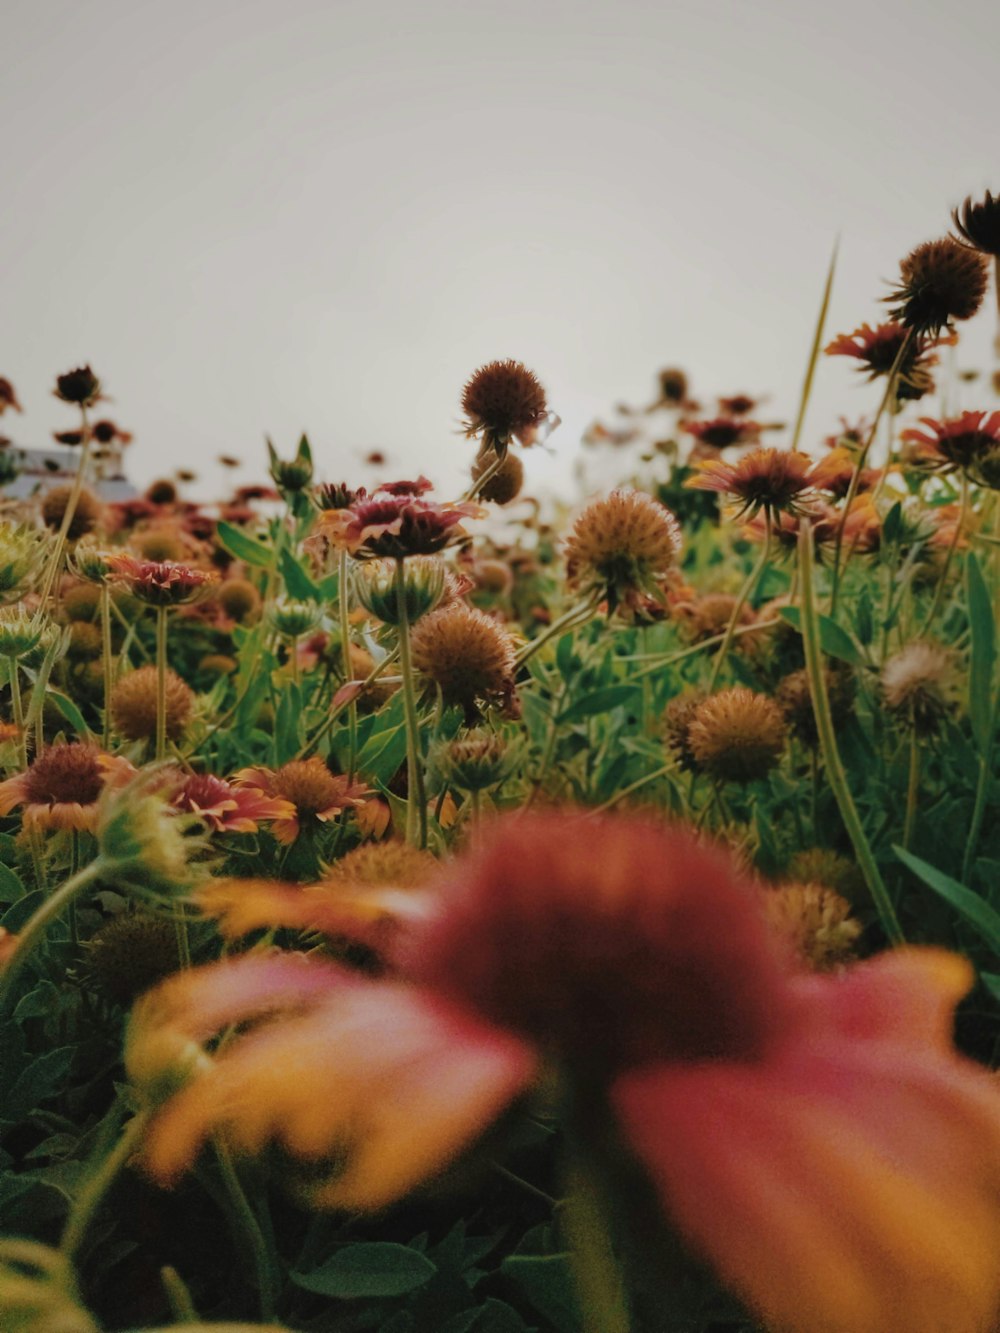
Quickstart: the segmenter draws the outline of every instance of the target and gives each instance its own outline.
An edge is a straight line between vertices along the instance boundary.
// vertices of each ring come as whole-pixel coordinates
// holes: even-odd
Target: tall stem
[[[600,592],[595,592],[583,601],[572,607],[520,650],[516,656],[517,665],[522,666],[549,641],[558,634],[586,622],[595,612],[600,600]]]
[[[17,946],[0,973],[0,1017],[4,1014],[14,991],[14,985],[20,972],[40,942],[49,924],[60,916],[86,887],[98,878],[103,869],[103,863],[99,858],[68,879],[39,907],[19,933],[17,939]]]
[[[735,603],[720,647],[714,663],[708,687],[709,694],[713,691],[730,648],[742,610],[753,592],[767,565],[770,554],[773,521],[770,509],[765,509],[765,537],[761,554],[744,583]]]
[[[858,861],[889,941],[894,945],[903,944],[904,937],[890,897],[879,871],[852,797],[837,745],[824,676],[813,572],[813,537],[810,523],[806,520],[802,525],[799,536],[799,555],[802,590],[802,634],[813,709],[827,776]]]
[[[916,729],[911,727],[909,751],[909,769],[907,797],[902,844],[903,850],[909,850],[915,825],[919,790],[920,770],[920,749]]]
[[[85,1237],[87,1230],[101,1203],[130,1158],[148,1123],[150,1113],[140,1110],[123,1130],[116,1145],[75,1197],[59,1246],[60,1251],[69,1260],[73,1260]]]
[[[12,704],[13,720],[18,730],[18,742],[20,762],[22,770],[28,768],[28,740],[25,728],[25,722],[22,696],[20,687],[18,659],[12,655],[7,658],[8,663]]]
[[[248,1200],[241,1184],[230,1154],[222,1140],[219,1136],[214,1143],[217,1160],[234,1216],[242,1232],[252,1256],[258,1288],[261,1319],[270,1320],[273,1316],[278,1294],[277,1265],[259,1221]]]
[[[397,604],[398,635],[407,737],[407,803],[406,834],[409,844],[425,848],[427,841],[427,804],[425,791],[410,642],[410,629],[406,601],[404,560],[397,559],[395,569],[395,584]]]
[[[81,405],[81,433],[82,437],[81,452],[78,468],[45,575],[40,598],[40,610],[44,609],[59,573],[66,542],[79,501],[90,456],[91,436],[85,406]]]
[[[339,558],[338,591],[338,607],[341,643],[341,657],[345,683],[353,679],[353,670],[350,651],[350,611],[348,587],[349,558],[346,550],[341,550]],[[358,713],[356,700],[352,700],[348,706],[349,752],[347,774],[349,781],[353,781],[357,757],[357,743]]]
[[[103,697],[104,708],[103,717],[102,742],[105,751],[109,750],[111,725],[110,714],[110,703],[113,686],[113,670],[110,607],[110,588],[105,580],[101,587],[100,608],[102,641]]]
[[[986,807],[987,795],[992,774],[992,760],[997,723],[1000,710],[1000,692],[995,697],[991,717],[989,735],[980,758],[972,819],[964,853],[960,878],[963,884],[968,884],[974,862]]]
[[[167,659],[167,608],[159,605],[156,609],[156,645],[157,697],[155,759],[160,762],[165,756],[166,750],[166,681]]]

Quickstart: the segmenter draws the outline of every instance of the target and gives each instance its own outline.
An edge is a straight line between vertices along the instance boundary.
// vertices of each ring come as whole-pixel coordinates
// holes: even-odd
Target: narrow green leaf
[[[635,684],[618,684],[597,689],[583,696],[570,705],[558,718],[558,722],[563,723],[573,722],[609,711],[618,706],[630,703],[638,704],[641,700],[641,691]]]
[[[319,602],[321,598],[320,589],[308,574],[301,561],[287,548],[283,548],[280,554],[279,565],[287,590],[291,597],[299,600]]]
[[[24,885],[18,875],[6,864],[0,863],[0,904],[10,904],[18,901],[25,893]]]
[[[824,328],[829,307],[836,267],[839,244],[839,237],[834,245],[827,274],[823,295],[810,352],[810,357],[804,379],[791,446],[791,450],[797,450],[811,393],[813,381],[823,339]]]
[[[273,551],[259,542],[249,537],[233,525],[220,520],[217,526],[217,539],[232,555],[255,567],[269,569],[273,564]]]
[[[943,872],[899,846],[893,846],[896,856],[914,875],[951,905],[991,948],[1000,958],[1000,915],[980,896]]]
[[[47,695],[78,734],[85,737],[89,735],[89,729],[77,705],[67,696],[56,690],[49,688]]]

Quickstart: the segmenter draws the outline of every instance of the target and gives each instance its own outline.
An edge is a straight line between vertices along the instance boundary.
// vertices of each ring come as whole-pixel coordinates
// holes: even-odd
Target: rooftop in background
[[[2,448],[5,458],[14,460],[19,474],[0,489],[4,499],[24,499],[43,492],[56,485],[71,482],[77,473],[79,451],[72,449],[27,449],[8,443]],[[125,477],[122,463],[121,448],[113,445],[102,447],[92,458],[88,471],[87,481],[103,501],[110,502],[131,499],[138,495],[138,489]]]

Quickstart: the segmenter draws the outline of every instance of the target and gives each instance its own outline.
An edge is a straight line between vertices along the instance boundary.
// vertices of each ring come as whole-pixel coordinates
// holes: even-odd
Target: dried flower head
[[[800,669],[782,678],[774,697],[794,735],[807,746],[816,747],[819,743],[808,671]],[[854,677],[845,666],[823,668],[824,679],[831,717],[835,727],[839,727],[849,719],[853,711],[856,691]]]
[[[918,640],[908,644],[884,663],[880,677],[883,699],[887,710],[914,728],[918,735],[932,735],[939,729],[954,700],[956,684],[954,654],[937,643]]]
[[[461,406],[465,415],[464,432],[468,437],[480,436],[481,450],[503,454],[514,437],[522,443],[530,442],[534,430],[543,420],[547,411],[546,393],[537,377],[521,363],[511,359],[493,361],[477,370],[464,387]]]
[[[964,242],[981,253],[996,258],[1000,257],[1000,193],[995,197],[988,190],[984,198],[976,203],[970,195],[952,215],[955,227]]]
[[[130,594],[146,605],[158,607],[168,607],[192,602],[205,595],[218,578],[217,572],[198,569],[183,563],[137,559],[126,554],[116,554],[109,558],[112,579],[126,587]]]
[[[442,744],[436,753],[435,763],[446,783],[466,792],[480,792],[501,783],[509,776],[516,755],[501,734],[480,729],[475,729]]]
[[[520,494],[524,480],[524,465],[517,455],[507,453],[498,469],[478,492],[479,497],[483,500],[501,505],[509,504]],[[495,463],[495,456],[488,452],[478,454],[472,469],[472,478],[475,483]]]
[[[180,959],[176,929],[170,921],[149,913],[129,911],[119,914],[106,923],[84,944],[85,978],[88,984],[114,1003],[127,1007],[152,986],[179,969]]]
[[[99,400],[101,393],[101,383],[88,365],[58,376],[56,382],[55,396],[65,402],[83,407],[89,407]]]
[[[678,614],[695,643],[702,642],[724,635],[736,608],[738,599],[733,593],[707,593],[679,605]],[[757,619],[754,609],[744,601],[737,616],[737,627],[750,627]],[[733,646],[739,650],[748,646],[753,635],[741,635],[733,641]]]
[[[146,498],[153,504],[159,506],[169,506],[175,504],[177,500],[177,488],[174,482],[166,477],[152,481],[146,492]]]
[[[159,563],[181,564],[188,554],[188,546],[180,529],[173,523],[160,523],[135,533],[131,540],[131,544],[137,555],[141,560]]]
[[[415,626],[412,636],[412,656],[415,669],[428,681],[439,687],[446,705],[457,705],[464,710],[467,721],[474,723],[478,718],[481,705],[496,705],[509,710],[514,703],[515,650],[511,634],[495,620],[462,602],[453,602],[428,615]]]
[[[694,465],[695,473],[684,482],[686,488],[714,491],[726,495],[737,503],[737,519],[760,512],[773,516],[781,512],[800,514],[809,511],[813,496],[811,488],[813,462],[807,455],[789,450],[771,447],[758,447],[731,463],[716,459],[703,460]]]
[[[703,690],[689,690],[670,700],[664,712],[664,735],[668,751],[673,755],[681,769],[688,772],[696,772],[698,766],[691,748],[688,734],[690,725],[698,709],[707,697]]]
[[[110,715],[115,731],[127,741],[151,741],[156,735],[157,707],[157,668],[150,664],[137,669],[120,678],[114,685],[110,701]],[[166,735],[169,740],[176,741],[182,737],[190,720],[194,702],[194,694],[184,680],[172,669],[166,671]]]
[[[900,283],[885,301],[897,303],[891,313],[893,319],[914,331],[914,335],[929,334],[936,336],[954,320],[967,320],[977,313],[986,291],[988,274],[985,256],[949,237],[920,244],[900,263]]]
[[[681,429],[686,433],[692,435],[699,444],[713,451],[737,445],[758,444],[763,427],[759,423],[740,417],[726,416],[699,421],[686,421],[681,424]]]
[[[241,623],[254,619],[261,608],[261,598],[256,586],[247,579],[237,578],[230,578],[221,583],[216,593],[216,598],[224,613],[233,620]]]
[[[382,842],[369,842],[355,848],[331,864],[324,875],[324,881],[333,884],[372,887],[418,888],[428,883],[439,871],[439,863],[431,853],[395,839]]]
[[[92,531],[102,518],[103,507],[97,496],[88,487],[83,487],[80,492],[67,533],[69,540],[74,541]],[[46,526],[53,531],[58,531],[62,524],[73,493],[73,485],[68,484],[52,487],[44,494],[41,504],[41,516]]]
[[[796,851],[789,861],[783,879],[793,883],[817,884],[829,888],[852,902],[859,900],[866,891],[864,878],[856,862],[828,848],[814,847]]]
[[[650,496],[638,491],[616,490],[608,496],[591,502],[578,517],[565,544],[567,579],[571,588],[583,591],[599,591],[607,598],[609,610],[614,611],[619,604],[633,605],[643,594],[664,601],[663,582],[676,565],[681,547],[681,528],[670,511]]]
[[[678,368],[669,367],[661,370],[658,377],[661,401],[668,404],[675,405],[683,404],[687,398],[688,388],[688,381],[686,373]]]
[[[778,764],[784,752],[786,741],[786,725],[780,709],[773,699],[744,687],[734,687],[711,696],[699,705],[688,727],[688,743],[697,769],[717,781],[747,783],[764,777]]]
[[[831,888],[815,883],[788,883],[763,890],[763,901],[765,917],[769,924],[791,947],[800,962],[815,971],[828,971],[849,962],[862,929],[861,923],[850,915],[852,905]]]
[[[859,361],[858,370],[865,374],[869,382],[890,373],[907,341],[910,331],[903,323],[888,321],[873,328],[866,322],[851,333],[840,335],[824,348],[826,355],[851,356]],[[937,337],[911,337],[897,369],[895,395],[897,402],[920,399],[935,387],[930,368],[938,362],[931,350],[941,345],[954,343],[955,336]]]
[[[19,401],[13,385],[10,380],[4,377],[0,377],[0,417],[9,409],[22,413],[23,409]]]

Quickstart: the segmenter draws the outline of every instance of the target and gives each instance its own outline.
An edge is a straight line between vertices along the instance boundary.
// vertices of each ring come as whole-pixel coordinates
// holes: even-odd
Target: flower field
[[[620,482],[567,503],[532,494],[532,451],[568,449],[543,375],[512,359],[480,366],[455,393],[469,475],[464,495],[442,495],[425,477],[341,476],[302,439],[291,456],[268,444],[267,482],[195,503],[183,472],[124,499],[109,486],[131,437],[108,417],[103,380],[85,365],[54,383],[71,472],[0,494],[0,1322],[3,1333],[105,1333],[168,1328],[358,1333],[988,1333],[1000,1324],[1000,881],[997,630],[1000,591],[1000,376],[959,370],[963,324],[996,317],[1000,201],[988,195],[955,212],[953,234],[919,245],[903,258],[882,319],[839,334],[826,328],[832,263],[794,422],[771,422],[764,399],[692,386],[682,369],[663,370],[652,398],[588,429],[580,456]],[[864,389],[866,417],[808,426],[815,374]],[[20,419],[16,385],[0,378],[2,424]],[[2,448],[0,478],[11,489],[22,465]]]

